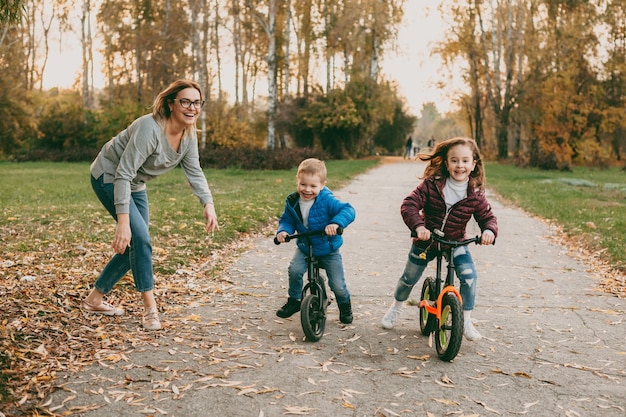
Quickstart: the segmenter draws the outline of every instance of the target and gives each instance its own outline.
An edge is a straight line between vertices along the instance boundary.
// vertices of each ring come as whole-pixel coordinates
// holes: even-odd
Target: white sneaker
[[[466,320],[464,324],[464,335],[468,340],[473,341],[479,340],[483,337],[481,335],[476,329],[471,321],[472,320]]]
[[[393,329],[394,325],[395,325],[402,310],[401,308],[398,308],[394,306],[391,306],[384,316],[382,320],[382,327],[385,329]]]
[[[157,308],[149,308],[145,310],[142,321],[143,327],[147,330],[157,330],[161,329],[161,324],[160,322]]]

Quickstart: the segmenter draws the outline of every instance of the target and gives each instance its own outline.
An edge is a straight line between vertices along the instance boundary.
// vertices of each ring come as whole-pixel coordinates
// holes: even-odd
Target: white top
[[[304,226],[308,228],[308,219],[310,210],[315,200],[311,200],[307,201],[300,199],[299,200],[299,205],[302,216]]]
[[[462,182],[457,181],[448,176],[443,191],[445,202],[448,211],[455,204],[463,199],[467,197],[467,191],[469,180],[469,178]]]

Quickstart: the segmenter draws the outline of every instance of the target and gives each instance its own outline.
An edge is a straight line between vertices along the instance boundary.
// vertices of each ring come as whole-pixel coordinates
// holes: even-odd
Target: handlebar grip
[[[342,235],[344,230],[343,227],[339,226],[337,229],[337,235]]]
[[[281,243],[282,242],[278,241],[277,237],[274,237],[274,244],[276,245],[280,245]],[[288,234],[285,238],[285,243],[289,242],[291,239],[291,238]]]

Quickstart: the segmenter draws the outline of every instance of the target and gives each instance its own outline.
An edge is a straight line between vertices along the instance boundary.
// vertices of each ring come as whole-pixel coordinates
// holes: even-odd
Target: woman
[[[180,165],[184,172],[194,193],[203,205],[207,232],[219,230],[217,217],[208,183],[200,166],[195,122],[204,103],[199,85],[195,81],[177,80],[157,95],[153,105],[153,112],[137,119],[128,127],[104,145],[90,168],[92,188],[103,205],[117,222],[112,246],[116,254],[110,260],[96,281],[93,289],[81,305],[84,310],[93,313],[108,315],[122,315],[124,311],[103,301],[103,297],[131,269],[136,288],[141,294],[144,306],[143,327],[149,330],[161,329],[154,293],[151,238],[149,232],[149,212],[146,183]]]

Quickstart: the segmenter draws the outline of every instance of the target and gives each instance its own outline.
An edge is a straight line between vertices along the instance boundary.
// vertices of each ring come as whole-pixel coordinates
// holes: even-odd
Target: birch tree
[[[515,72],[520,69],[517,64],[517,55],[522,53],[524,13],[526,6],[523,0],[517,1],[513,0],[498,2],[494,4],[494,0],[490,0],[488,7],[483,7],[482,0],[476,0],[475,3],[480,32],[479,34],[482,47],[482,59],[485,70],[486,91],[495,119],[496,138],[497,142],[498,158],[503,159],[507,158],[509,149],[508,134],[510,115],[518,95],[519,81],[524,78]]]
[[[268,106],[267,115],[268,119],[267,142],[267,149],[274,149],[276,146],[276,130],[275,125],[278,99],[277,80],[277,66],[276,33],[277,0],[268,0],[267,5],[267,14],[264,15],[254,8],[251,2],[248,0],[247,5],[264,30],[268,40],[268,46],[266,59],[267,65],[268,101]]]
[[[91,15],[92,9],[91,0],[83,0],[81,12],[81,42],[82,64],[82,90],[83,106],[84,108],[93,110],[95,105],[94,101],[93,86],[94,69],[93,52],[93,41],[91,27]]]

